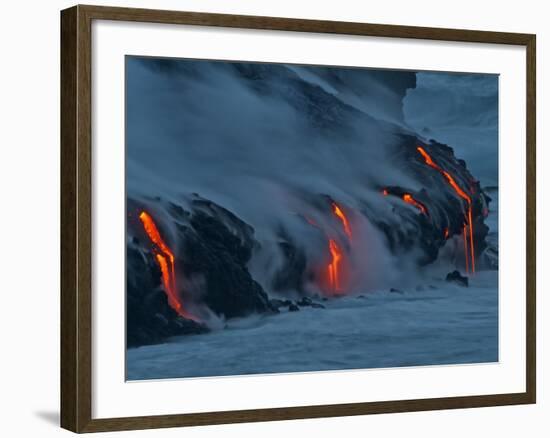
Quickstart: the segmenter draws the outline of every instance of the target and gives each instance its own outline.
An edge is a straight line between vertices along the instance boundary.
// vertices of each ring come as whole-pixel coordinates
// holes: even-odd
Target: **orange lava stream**
[[[415,199],[414,198],[411,194],[407,193],[406,193],[401,196],[401,199],[405,202],[418,208],[423,214],[428,215],[427,208],[420,202]],[[383,189],[382,194],[385,196],[389,196],[390,192],[386,189]]]
[[[422,213],[427,215],[427,210],[425,206],[421,203],[419,201],[415,200],[411,194],[407,193],[405,193],[402,197],[403,201],[418,208]]]
[[[171,307],[179,313],[181,309],[181,303],[177,299],[175,293],[175,288],[173,282],[172,270],[173,269],[169,268],[167,258],[163,255],[157,253],[155,256],[161,270],[162,276],[163,284],[168,296],[168,300]]]
[[[466,194],[460,187],[450,173],[444,170],[434,162],[427,152],[421,147],[417,145],[417,151],[421,154],[424,159],[426,164],[441,173],[457,194],[458,196],[466,201],[468,205],[467,219],[469,231],[470,249],[470,255],[468,255],[468,247],[466,235],[466,227],[464,230],[465,252],[466,262],[466,272],[469,272],[469,261],[468,259],[470,256],[472,273],[475,273],[475,254],[473,234],[474,234],[472,216],[472,201],[469,195]]]
[[[177,292],[175,272],[175,258],[172,252],[163,240],[153,219],[147,212],[142,211],[139,216],[145,230],[152,242],[156,246],[155,257],[157,262],[161,270],[163,286],[168,298],[169,305],[180,315],[186,318],[198,321],[195,317],[184,310]]]
[[[344,231],[347,236],[351,242],[352,236],[352,234],[348,219],[347,218],[340,207],[334,202],[332,202],[332,208],[334,213],[341,221],[343,225]]]
[[[328,267],[328,272],[329,284],[332,290],[337,293],[342,292],[340,280],[340,268],[339,266],[342,259],[342,252],[340,248],[334,239],[329,239],[329,248],[332,260]]]
[[[344,292],[342,285],[343,278],[342,267],[341,265],[344,261],[344,255],[341,248],[335,239],[329,238],[329,249],[331,257],[331,261],[327,267],[329,288],[336,294]],[[341,207],[336,202],[332,201],[331,204],[332,210],[335,216],[341,221],[343,229],[350,243],[352,240],[352,232],[349,221]]]

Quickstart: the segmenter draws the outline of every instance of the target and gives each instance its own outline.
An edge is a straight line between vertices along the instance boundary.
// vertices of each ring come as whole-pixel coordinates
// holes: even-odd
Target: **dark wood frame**
[[[264,421],[460,408],[536,403],[536,353],[535,214],[536,157],[535,153],[536,69],[536,35],[526,34],[357,23],[265,17],[88,6],[80,5],[61,11],[61,426],[75,432],[89,432]],[[92,419],[92,368],[91,226],[91,96],[91,20],[114,20],[308,32],[501,44],[525,46],[527,54],[527,87],[526,91],[527,113],[527,251],[526,392],[518,393],[313,406],[120,418]]]

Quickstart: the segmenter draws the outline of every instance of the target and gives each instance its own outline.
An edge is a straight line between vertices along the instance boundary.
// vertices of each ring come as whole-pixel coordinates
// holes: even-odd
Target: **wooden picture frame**
[[[535,222],[536,213],[535,196],[535,135],[536,80],[535,75],[536,35],[526,34],[310,20],[283,18],[88,6],[79,6],[61,11],[61,427],[76,432],[90,432],[312,418],[431,410],[536,403],[536,351]],[[91,153],[92,109],[91,72],[92,68],[91,29],[93,20],[106,20],[287,31],[449,41],[525,46],[527,87],[525,94],[527,113],[526,139],[527,151],[527,217],[526,352],[526,392],[519,393],[325,405],[168,415],[92,419],[92,277],[91,273],[92,223],[92,158]]]

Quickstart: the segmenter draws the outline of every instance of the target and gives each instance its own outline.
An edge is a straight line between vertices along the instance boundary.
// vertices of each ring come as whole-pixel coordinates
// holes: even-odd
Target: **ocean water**
[[[324,301],[325,309],[305,307],[298,312],[286,312],[271,316],[256,316],[228,322],[224,329],[207,334],[173,338],[164,344],[134,348],[127,351],[127,380],[297,372],[351,369],[498,362],[498,271],[484,271],[470,279],[470,287],[466,288],[439,280],[434,280],[421,287],[399,293],[382,291]]]

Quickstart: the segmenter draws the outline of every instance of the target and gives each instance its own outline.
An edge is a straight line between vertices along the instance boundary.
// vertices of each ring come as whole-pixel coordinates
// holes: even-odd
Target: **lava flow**
[[[329,289],[335,294],[341,294],[344,290],[342,283],[346,280],[344,279],[342,262],[344,262],[344,255],[342,249],[335,239],[329,237],[329,249],[331,260],[327,267]],[[332,201],[331,204],[332,210],[335,216],[341,221],[344,232],[351,243],[352,239],[352,233],[348,218],[346,216],[343,210],[336,202]]]
[[[169,305],[180,315],[186,318],[195,320],[197,319],[184,310],[177,291],[175,271],[175,259],[173,254],[162,238],[152,217],[146,212],[142,210],[139,217],[147,234],[154,245],[155,258],[161,270],[163,286],[168,298]]]
[[[334,239],[329,239],[329,248],[331,256],[331,262],[328,266],[328,273],[329,285],[332,291],[336,293],[342,293],[341,280],[340,263],[342,259],[342,252],[339,246]]]
[[[408,193],[404,193],[402,198],[404,202],[414,206],[420,210],[423,214],[427,215],[427,210],[425,206],[420,202],[415,199],[414,199],[412,195]]]
[[[426,164],[439,172],[447,181],[460,198],[464,199],[468,203],[468,208],[466,220],[467,224],[464,229],[465,255],[466,272],[469,272],[469,265],[471,262],[471,269],[472,273],[475,273],[475,254],[473,233],[474,235],[472,216],[472,201],[469,195],[464,192],[457,183],[450,173],[444,170],[434,162],[427,152],[421,146],[417,146],[417,151],[421,154],[424,159]],[[468,248],[467,227],[469,232],[470,257],[468,253]]]
[[[403,195],[399,196],[405,203],[412,205],[421,211],[423,214],[428,215],[428,212],[426,206],[422,203],[414,198],[410,193],[404,193]],[[383,189],[382,193],[385,197],[390,195],[390,193],[387,189]],[[399,195],[394,195],[397,196]]]
[[[350,241],[351,241],[352,237],[351,229],[349,225],[349,222],[347,218],[340,207],[333,201],[332,204],[332,208],[334,213],[341,221],[342,222],[344,231]]]

